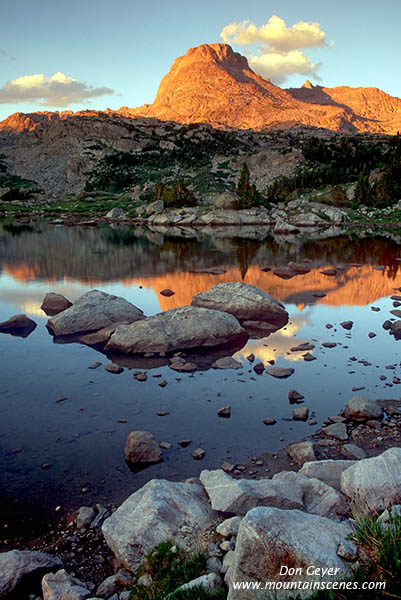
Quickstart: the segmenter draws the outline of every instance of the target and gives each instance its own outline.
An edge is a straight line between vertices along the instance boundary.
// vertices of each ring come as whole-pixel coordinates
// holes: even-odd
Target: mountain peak
[[[311,81],[307,79],[302,86],[302,88],[311,89],[313,89],[315,86],[310,82]]]

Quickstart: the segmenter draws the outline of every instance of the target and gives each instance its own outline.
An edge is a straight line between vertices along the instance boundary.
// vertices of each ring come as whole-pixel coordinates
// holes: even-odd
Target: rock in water
[[[248,336],[235,317],[223,312],[190,306],[185,306],[178,308],[172,309],[129,325],[117,327],[106,346],[106,350],[114,350],[127,353],[168,352],[187,348],[210,347],[221,345],[243,338],[245,342]]]
[[[49,316],[53,316],[63,311],[72,306],[72,302],[71,302],[66,298],[63,295],[51,292],[47,293],[42,302],[41,309]]]
[[[10,317],[7,321],[0,323],[0,332],[4,333],[8,333],[15,336],[22,337],[26,337],[37,327],[36,323],[24,314],[21,314]]]
[[[127,321],[134,322],[145,318],[143,312],[135,306],[123,298],[96,290],[92,290],[79,297],[73,305],[48,321],[47,326],[50,332],[56,336],[77,334],[83,332],[96,331],[122,321]]]
[[[127,461],[133,465],[140,465],[144,464],[157,463],[162,460],[162,453],[158,443],[152,433],[144,431],[131,431],[127,437],[125,447],[125,457]]]
[[[192,300],[191,305],[226,312],[233,315],[240,320],[257,320],[278,323],[283,327],[288,321],[288,314],[283,305],[273,298],[268,294],[255,286],[239,282],[217,284],[207,291],[198,293]]]
[[[56,556],[36,551],[29,551],[11,550],[11,551],[0,553],[0,598],[6,596],[12,592],[25,576],[37,573],[43,576],[44,573],[62,567],[62,561]]]
[[[102,529],[107,544],[128,569],[135,570],[145,559],[147,554],[162,541],[172,540],[185,549],[188,549],[189,541],[182,537],[180,529],[184,526],[189,527],[195,539],[201,531],[212,525],[214,514],[208,502],[208,498],[202,486],[198,483],[190,483],[174,482],[163,480],[152,480],[128,498],[104,523]]]

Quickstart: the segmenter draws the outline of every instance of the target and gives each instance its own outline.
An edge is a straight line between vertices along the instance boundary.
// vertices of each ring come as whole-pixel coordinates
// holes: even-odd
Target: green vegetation
[[[162,200],[166,208],[176,208],[190,206],[197,206],[197,200],[192,192],[187,188],[183,179],[178,179],[176,183],[170,187],[163,183],[159,182],[156,184],[153,199],[153,201]]]
[[[256,186],[250,182],[250,174],[249,169],[246,163],[243,163],[239,179],[236,190],[239,199],[233,202],[233,209],[243,209],[252,207],[260,204],[262,200],[261,194],[257,191]]]
[[[10,188],[9,192],[8,192],[2,196],[2,201],[9,201],[22,199],[26,199],[37,185],[33,181],[24,179],[18,176],[9,174],[8,172],[7,159],[6,155],[0,153],[0,188]]]
[[[367,600],[384,600],[390,598],[401,599],[401,516],[391,515],[387,524],[380,523],[375,517],[357,517],[353,540],[357,543],[359,550],[359,560],[354,569],[351,577],[348,581],[357,587],[366,582],[376,582],[385,584],[385,588],[376,590],[372,589],[352,589],[327,592],[317,592],[311,596],[311,600]]]
[[[140,151],[132,152],[122,152],[112,151],[106,156],[100,160],[94,169],[87,173],[86,191],[91,191],[99,189],[117,193],[134,185],[142,185],[149,180],[154,182],[162,180],[171,183],[178,178],[192,176],[194,192],[215,190],[223,191],[224,187],[222,180],[229,175],[224,170],[226,163],[219,164],[219,172],[212,172],[212,160],[215,155],[222,155],[237,156],[241,150],[247,149],[247,145],[237,139],[235,135],[229,132],[216,130],[204,130],[200,124],[192,124],[180,126],[169,147],[161,147],[160,143],[164,136],[158,136],[154,135],[152,140],[147,142]],[[203,168],[207,169],[208,175],[206,179],[201,174]]]
[[[173,600],[224,600],[226,596],[226,591],[223,585],[216,594],[209,593],[200,588],[174,593],[178,587],[206,573],[206,556],[202,553],[188,554],[179,549],[170,542],[164,542],[157,546],[137,572],[138,577],[147,574],[152,578],[152,585],[148,587],[138,584],[133,587],[131,593],[131,600],[165,600],[166,596]]]
[[[338,197],[340,184],[357,182],[355,196],[352,206],[356,208],[362,205],[382,207],[391,205],[401,198],[401,136],[395,136],[390,143],[367,141],[363,141],[354,135],[339,141],[327,142],[314,137],[307,141],[302,147],[302,151],[308,163],[292,177],[283,177],[276,179],[266,191],[266,198],[270,203],[285,202],[306,191],[315,190],[327,185],[335,186],[334,190]],[[375,183],[370,183],[370,174],[377,169],[381,171]],[[347,206],[345,195],[341,195],[340,200],[342,206]]]

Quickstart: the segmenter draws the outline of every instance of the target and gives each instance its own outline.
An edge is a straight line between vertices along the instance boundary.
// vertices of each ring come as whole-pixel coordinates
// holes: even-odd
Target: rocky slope
[[[298,127],[319,128],[322,136],[324,131],[361,132],[394,134],[401,129],[401,99],[394,98],[375,88],[314,87],[308,82],[303,88],[283,90],[250,69],[246,59],[224,44],[208,44],[189,49],[185,56],[177,58],[170,71],[162,80],[154,103],[137,108],[124,107],[116,111],[103,111],[15,113],[0,123],[0,155],[5,154],[10,172],[35,181],[47,192],[76,192],[82,190],[90,172],[106,157],[116,152],[131,153],[142,170],[135,183],[143,186],[149,180],[156,180],[169,175],[192,177],[204,166],[208,171],[219,170],[218,163],[244,153],[247,160],[263,151],[292,146],[291,139],[282,137],[278,145],[272,136],[274,131]],[[201,154],[188,155],[188,147],[201,149]],[[218,182],[222,191],[231,181]],[[266,173],[271,171],[271,159],[265,166]],[[180,168],[186,159],[185,172]],[[202,159],[209,158],[208,164]]]

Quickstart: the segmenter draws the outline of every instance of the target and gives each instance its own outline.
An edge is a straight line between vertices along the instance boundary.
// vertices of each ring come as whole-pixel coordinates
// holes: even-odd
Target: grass
[[[157,546],[137,572],[138,577],[147,573],[152,579],[152,585],[148,587],[136,584],[131,591],[131,600],[164,600],[167,596],[172,600],[223,600],[227,597],[224,585],[214,594],[207,592],[201,588],[193,589],[187,591],[174,593],[178,587],[206,573],[206,555],[200,552],[189,554],[179,549],[170,542],[163,542]]]
[[[376,517],[368,516],[357,516],[352,538],[357,544],[359,551],[359,561],[355,566],[349,580],[350,584],[361,586],[365,582],[385,582],[385,589],[380,590],[368,589],[351,589],[343,591],[325,591],[317,592],[310,596],[310,600],[374,600],[401,599],[401,516],[392,515],[389,508],[390,515],[388,524],[382,524]]]

